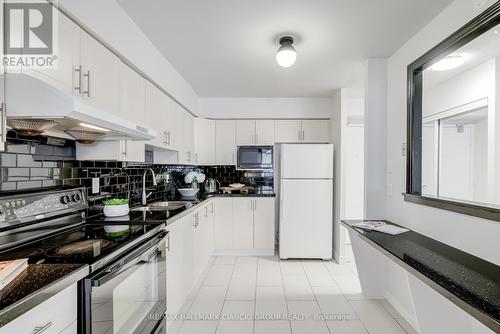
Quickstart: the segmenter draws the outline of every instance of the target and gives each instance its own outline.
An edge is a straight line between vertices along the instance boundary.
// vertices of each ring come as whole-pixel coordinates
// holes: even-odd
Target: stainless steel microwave
[[[242,170],[273,170],[273,146],[238,146],[237,157],[237,169]]]

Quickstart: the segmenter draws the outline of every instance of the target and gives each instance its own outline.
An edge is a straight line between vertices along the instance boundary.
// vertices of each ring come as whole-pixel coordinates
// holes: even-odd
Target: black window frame
[[[500,222],[500,206],[490,205],[474,202],[458,201],[436,197],[422,196],[422,119],[422,99],[423,71],[448,55],[456,51],[479,36],[500,24],[500,1],[498,1],[454,33],[409,65],[407,69],[407,144],[406,191],[403,195],[405,201],[482,218]]]

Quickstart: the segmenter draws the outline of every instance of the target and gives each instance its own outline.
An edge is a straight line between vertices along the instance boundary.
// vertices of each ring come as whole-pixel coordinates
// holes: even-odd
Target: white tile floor
[[[200,283],[199,289],[195,294],[193,300],[188,300],[183,308],[188,315],[203,316],[203,320],[188,320],[175,324],[168,334],[303,334],[418,334],[386,300],[368,300],[363,298],[355,267],[350,264],[340,265],[332,262],[318,261],[281,261],[276,257],[227,257],[217,257]]]

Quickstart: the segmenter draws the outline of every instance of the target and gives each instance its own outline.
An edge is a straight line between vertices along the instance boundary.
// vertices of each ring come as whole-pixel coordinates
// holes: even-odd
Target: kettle
[[[220,183],[218,180],[211,178],[210,178],[205,181],[205,192],[208,193],[213,193],[217,192],[218,187],[220,187]]]

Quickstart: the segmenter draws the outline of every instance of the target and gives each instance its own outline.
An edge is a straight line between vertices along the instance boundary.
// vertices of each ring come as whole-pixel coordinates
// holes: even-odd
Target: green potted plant
[[[129,206],[128,199],[111,198],[111,199],[106,200],[102,203],[104,203],[104,208],[103,212],[106,217],[115,217],[127,215],[129,212]]]

